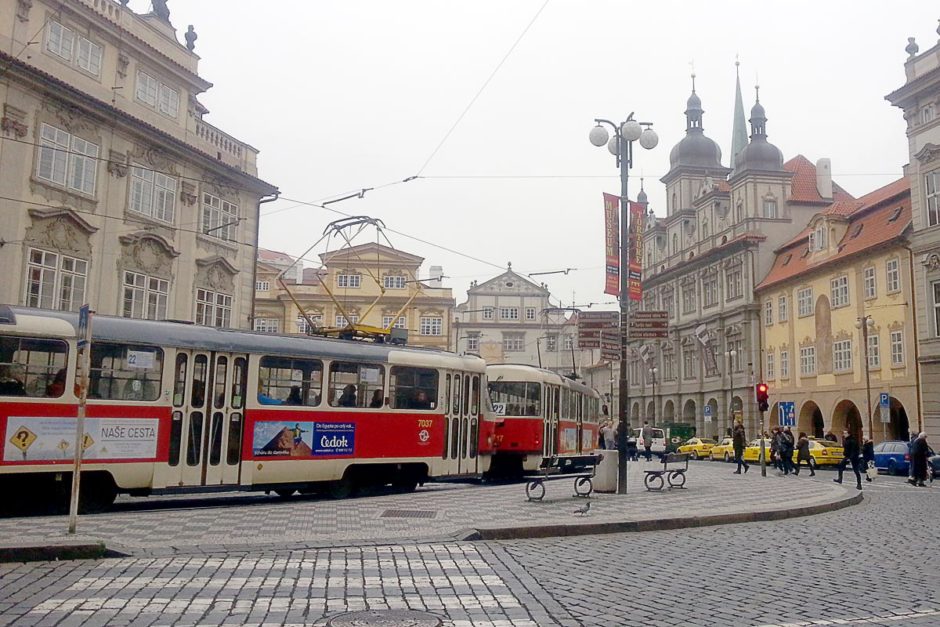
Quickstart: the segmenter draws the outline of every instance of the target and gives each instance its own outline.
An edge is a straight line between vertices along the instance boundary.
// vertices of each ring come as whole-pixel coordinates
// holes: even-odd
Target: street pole
[[[762,409],[760,412],[760,419],[761,431],[759,435],[760,443],[761,477],[766,477],[766,449],[764,437],[765,425],[765,413]]]
[[[870,315],[866,315],[858,319],[856,325],[861,328],[863,341],[863,350],[859,352],[861,353],[865,368],[866,396],[868,415],[868,430],[869,438],[873,440],[873,415],[871,399],[870,373],[869,358],[868,335],[868,329],[874,322]]]
[[[628,395],[627,363],[629,323],[629,268],[630,270],[628,187],[629,168],[632,163],[632,142],[638,140],[644,149],[652,149],[658,144],[658,138],[648,123],[641,123],[634,120],[631,112],[626,120],[619,125],[604,119],[595,119],[596,126],[589,135],[591,143],[598,147],[607,145],[609,151],[617,157],[617,164],[620,170],[621,187],[620,206],[620,257],[619,279],[620,335],[620,353],[618,419],[618,486],[617,493],[623,495],[627,493],[627,463]],[[611,126],[615,137],[611,138],[602,125]]]
[[[93,313],[86,304],[81,307],[78,340],[79,352],[77,361],[78,369],[79,397],[78,402],[71,489],[70,498],[68,526],[68,534],[76,534],[80,487],[81,470],[84,447],[84,430],[89,372]]]

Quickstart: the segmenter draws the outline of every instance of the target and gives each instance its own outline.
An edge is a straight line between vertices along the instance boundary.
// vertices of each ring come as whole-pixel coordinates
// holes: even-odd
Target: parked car
[[[760,461],[761,442],[760,439],[755,439],[748,443],[743,455],[743,460],[750,463],[756,463]],[[771,463],[770,456],[771,439],[764,439],[765,452],[767,456],[767,464]]]
[[[810,461],[811,467],[816,468],[819,466],[839,464],[843,457],[844,450],[840,443],[823,440],[809,439],[811,460]],[[796,462],[797,458],[797,451],[794,451],[793,461]]]
[[[713,446],[709,452],[709,456],[711,460],[722,460],[726,462],[731,462],[734,456],[733,443],[733,439],[729,437],[721,439],[717,444]]]
[[[932,454],[928,459],[928,467],[931,473],[931,478],[936,479],[940,478],[940,455]]]
[[[659,457],[666,453],[666,436],[665,432],[662,428],[652,427],[653,435],[651,448],[651,452]],[[637,447],[638,455],[643,455],[645,451],[645,444],[642,435],[642,428],[634,428],[634,436],[637,440]]]
[[[875,465],[877,469],[891,475],[907,476],[910,471],[910,463],[909,446],[907,442],[899,440],[885,441],[874,446],[875,461]]]
[[[710,451],[716,444],[715,440],[694,437],[689,439],[677,448],[677,452],[681,454],[689,454],[691,459],[695,460],[709,456]]]

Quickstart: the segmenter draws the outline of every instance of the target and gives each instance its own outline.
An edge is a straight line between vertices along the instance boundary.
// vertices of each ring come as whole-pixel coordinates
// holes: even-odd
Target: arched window
[[[678,234],[673,233],[672,244],[672,254],[674,254],[678,253],[679,247],[679,241]]]
[[[775,219],[778,217],[777,208],[777,202],[775,198],[770,197],[763,199],[763,214],[765,218]]]
[[[707,238],[709,234],[708,231],[708,223],[707,219],[702,221],[702,237],[703,239]]]

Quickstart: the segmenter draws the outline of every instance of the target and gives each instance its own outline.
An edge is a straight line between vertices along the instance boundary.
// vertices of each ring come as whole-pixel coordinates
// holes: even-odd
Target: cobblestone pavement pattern
[[[78,531],[89,540],[103,540],[108,547],[131,555],[165,556],[186,553],[217,553],[248,549],[315,548],[372,543],[428,541],[450,539],[469,529],[528,526],[564,523],[571,525],[784,509],[795,503],[803,507],[833,502],[854,494],[854,490],[825,483],[780,485],[773,496],[762,489],[756,469],[742,478],[731,475],[727,464],[701,462],[690,467],[688,489],[649,493],[642,487],[643,468],[661,468],[660,464],[631,464],[628,499],[608,494],[594,494],[590,517],[572,516],[573,509],[584,502],[571,498],[575,488],[571,479],[546,482],[546,496],[543,502],[527,502],[522,484],[487,486],[433,484],[412,494],[385,495],[337,501],[323,498],[301,498],[287,501],[261,496],[238,496],[239,506],[224,507],[224,499],[209,499],[219,506],[142,509],[82,517]],[[65,526],[62,517],[30,517],[31,538],[61,538]],[[0,518],[0,539],[20,536],[21,518]]]
[[[518,541],[427,543],[307,550],[293,550],[288,540],[280,550],[242,550],[239,554],[155,556],[89,561],[0,565],[0,625],[69,625],[272,624],[323,625],[338,612],[405,607],[440,614],[448,627],[529,625],[796,625],[823,624],[926,625],[940,624],[940,586],[935,577],[935,528],[940,516],[940,486],[917,490],[894,478],[882,477],[866,489],[863,505],[809,518],[683,530]],[[832,473],[820,473],[816,480],[769,477],[763,481],[768,492],[788,495],[791,485],[830,486]]]

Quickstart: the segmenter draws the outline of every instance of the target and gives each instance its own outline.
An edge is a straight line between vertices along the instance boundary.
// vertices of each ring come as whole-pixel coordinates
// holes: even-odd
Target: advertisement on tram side
[[[86,460],[152,460],[156,459],[158,436],[158,419],[152,418],[137,419],[131,418],[92,418],[85,418],[82,458]],[[3,452],[3,461],[57,461],[73,459],[77,419],[73,417],[24,417],[10,416],[7,420]]]
[[[274,457],[307,458],[325,456],[351,456],[354,451],[355,433],[356,429],[355,424],[347,422],[328,422],[269,420],[255,422],[253,437],[252,452],[255,457]]]

